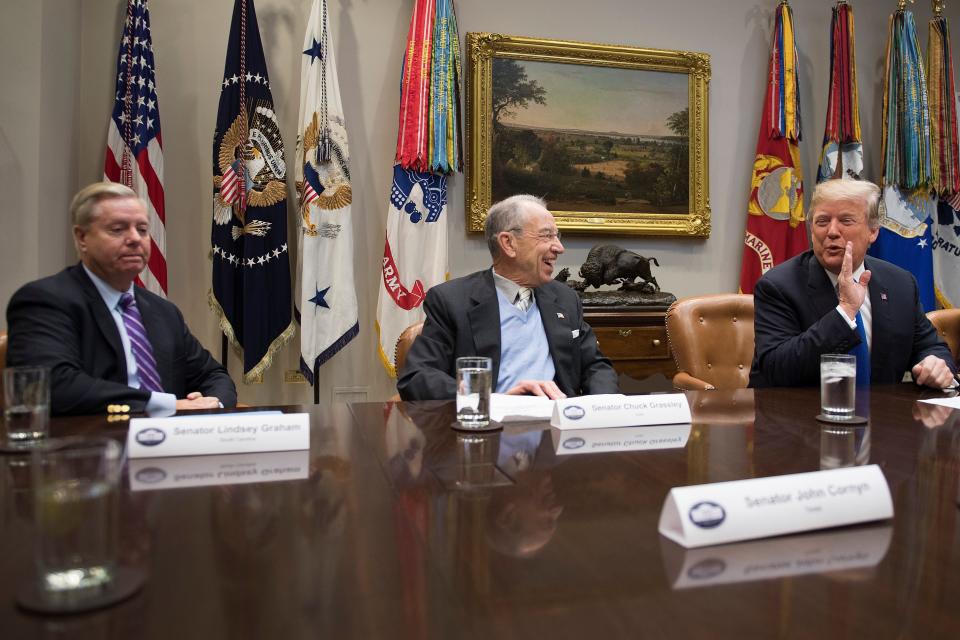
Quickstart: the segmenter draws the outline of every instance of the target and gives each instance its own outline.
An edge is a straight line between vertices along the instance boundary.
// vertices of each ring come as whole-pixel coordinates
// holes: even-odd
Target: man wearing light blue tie
[[[51,369],[51,407],[53,414],[84,414],[104,412],[152,412],[171,413],[175,410],[234,406],[237,392],[227,372],[191,334],[174,304],[133,284],[138,274],[146,267],[152,249],[146,205],[129,188],[119,184],[106,182],[90,185],[76,195],[71,206],[75,245],[82,261],[52,276],[26,284],[13,295],[7,309],[9,336],[7,362],[9,366],[43,365]]]
[[[856,353],[858,383],[898,383],[909,370],[917,384],[941,389],[953,385],[956,366],[947,346],[941,341],[920,304],[916,279],[909,272],[865,253],[878,234],[880,189],[870,182],[853,180],[828,180],[816,186],[810,206],[811,249],[771,269],[758,281],[754,293],[755,315],[755,352],[750,377],[750,387],[789,386],[814,386],[819,384],[819,355],[829,353]]]

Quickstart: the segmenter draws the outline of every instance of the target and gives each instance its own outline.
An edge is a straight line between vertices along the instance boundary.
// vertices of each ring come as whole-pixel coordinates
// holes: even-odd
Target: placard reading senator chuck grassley
[[[297,450],[309,449],[309,415],[305,413],[287,414],[276,412],[253,412],[160,418],[139,418],[131,420],[127,444],[128,457],[137,458]]]
[[[687,397],[683,393],[640,396],[628,396],[621,394],[603,394],[575,397],[556,401],[550,425],[560,429],[580,429],[651,425],[682,424],[691,422],[691,415]]]

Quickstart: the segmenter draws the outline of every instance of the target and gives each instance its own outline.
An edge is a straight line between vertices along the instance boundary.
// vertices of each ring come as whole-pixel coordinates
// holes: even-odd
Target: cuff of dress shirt
[[[835,308],[840,315],[847,323],[850,328],[855,330],[857,326],[855,319],[851,320],[846,315],[838,304]]]
[[[147,413],[153,416],[160,415],[173,415],[176,411],[176,395],[162,392],[151,392],[150,398],[147,403],[145,409]]]

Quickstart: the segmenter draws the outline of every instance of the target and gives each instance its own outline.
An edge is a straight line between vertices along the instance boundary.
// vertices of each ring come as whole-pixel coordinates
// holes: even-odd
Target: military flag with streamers
[[[117,60],[116,93],[108,129],[104,168],[105,180],[121,183],[133,189],[147,206],[150,223],[151,255],[147,267],[138,277],[136,283],[159,295],[165,296],[167,292],[167,279],[165,229],[165,202],[163,182],[163,151],[148,4],[147,0],[128,0],[124,25]]]
[[[411,20],[402,74],[397,146],[388,210],[377,314],[378,348],[380,359],[390,375],[396,376],[393,360],[394,345],[403,329],[423,319],[422,303],[427,289],[445,280],[447,273],[447,234],[446,227],[447,173],[460,170],[459,111],[459,40],[452,0],[416,0]]]
[[[882,184],[883,188],[878,239],[869,249],[870,255],[889,261],[913,273],[919,285],[920,302],[927,311],[934,308],[931,218],[936,210],[936,203],[930,192],[932,175],[929,115],[925,74],[912,12],[898,9],[890,18],[886,56],[882,117]]]
[[[245,382],[259,381],[275,355],[293,336],[291,294],[286,221],[286,171],[284,149],[273,101],[253,0],[235,0],[213,144],[213,213],[212,236],[213,284],[210,305],[219,316],[221,328],[235,349],[242,350]]]
[[[296,173],[296,182],[299,199],[300,241],[299,260],[299,314],[301,330],[301,371],[311,384],[315,384],[314,369],[330,359],[359,333],[358,312],[353,265],[353,236],[351,214],[352,191],[350,181],[349,150],[326,0],[314,0],[306,30],[301,61],[301,88]]]
[[[947,18],[936,14],[930,21],[927,54],[928,93],[931,122],[931,135],[933,170],[933,189],[939,196],[933,246],[934,280],[937,303],[943,308],[960,307],[960,197],[960,158],[958,154],[957,103],[955,97],[955,79]]]
[[[853,8],[846,2],[841,0],[834,6],[831,24],[831,45],[830,78],[824,139],[817,178],[818,182],[835,178],[861,179],[863,170],[863,151],[861,135],[855,53],[854,23]]]
[[[777,8],[759,135],[752,175],[740,283],[741,293],[752,293],[757,280],[772,267],[805,250],[808,244],[804,222],[802,169],[800,159],[801,121],[797,59],[791,8],[784,1]]]

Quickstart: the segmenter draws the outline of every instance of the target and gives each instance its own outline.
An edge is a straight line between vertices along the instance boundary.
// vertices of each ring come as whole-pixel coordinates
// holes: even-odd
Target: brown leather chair
[[[932,311],[927,313],[927,317],[934,326],[938,334],[948,346],[951,353],[956,361],[958,357],[960,349],[960,308],[951,308]]]
[[[407,327],[400,335],[396,343],[394,353],[394,364],[396,377],[398,377],[404,365],[407,354],[417,336],[419,336],[423,327],[424,322],[419,322]],[[401,401],[399,394],[395,394],[389,399],[392,401]]]
[[[754,315],[753,296],[741,294],[718,294],[685,298],[674,302],[667,311],[665,322],[670,349],[678,369],[673,379],[674,388],[694,390],[747,388],[754,350]]]

